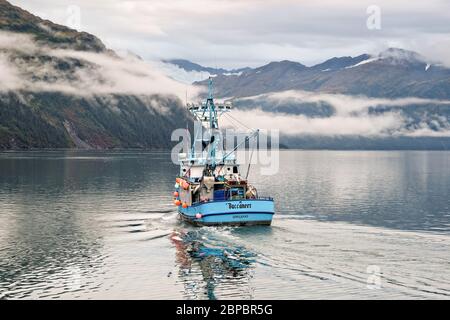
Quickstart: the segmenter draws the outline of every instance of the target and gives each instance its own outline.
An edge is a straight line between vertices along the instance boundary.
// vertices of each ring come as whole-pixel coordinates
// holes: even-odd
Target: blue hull
[[[249,200],[233,200],[213,201],[195,204],[187,208],[180,207],[179,210],[180,217],[184,220],[197,225],[270,225],[274,214],[274,203],[272,199],[253,199]],[[201,214],[201,219],[196,215]]]

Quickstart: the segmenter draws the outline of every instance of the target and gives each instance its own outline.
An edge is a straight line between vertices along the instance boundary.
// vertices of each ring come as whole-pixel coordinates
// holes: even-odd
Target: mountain
[[[43,20],[5,1],[0,0],[0,149],[65,148],[101,149],[116,148],[135,148],[166,149],[173,129],[192,126],[192,120],[178,96],[184,96],[186,86],[162,75],[139,57],[131,53],[119,54],[107,48],[97,37]],[[233,99],[236,110],[235,116],[250,126],[280,128],[280,143],[290,148],[327,149],[450,149],[450,70],[442,65],[428,61],[415,52],[391,48],[376,55],[365,54],[354,57],[335,57],[314,66],[308,66],[292,61],[276,61],[254,69],[248,68],[233,70],[206,67],[184,60],[171,60],[161,63],[190,74],[192,80],[214,75],[215,92],[220,96]],[[198,86],[206,85],[205,81],[199,81]]]
[[[375,56],[365,54],[357,57],[336,57],[311,67],[306,67],[296,62],[289,61],[273,62],[256,69],[248,70],[240,75],[230,76],[220,75],[215,78],[215,87],[219,95],[223,97],[242,97],[286,90],[303,90],[315,92],[337,93],[373,97],[395,98],[402,97],[415,97],[441,99],[450,99],[450,69],[428,62],[417,53],[395,48],[391,48]],[[198,82],[199,85],[205,85],[205,82]]]
[[[343,57],[334,57],[322,63],[313,66],[312,69],[313,69],[326,72],[327,71],[333,71],[338,70],[355,65],[363,61],[370,59],[370,55],[366,54],[363,54],[356,57],[347,56]]]
[[[450,149],[450,69],[438,63],[431,62],[415,52],[396,48],[390,48],[375,55],[364,54],[354,57],[335,57],[313,66],[308,67],[298,62],[290,61],[271,62],[261,67],[245,71],[237,75],[219,75],[214,78],[215,93],[220,97],[232,100],[236,109],[242,112],[239,116],[257,124],[278,127],[281,131],[281,141],[290,148],[324,149]],[[199,81],[196,85],[205,86],[207,81]]]
[[[285,90],[285,83],[288,83],[301,76],[308,68],[301,63],[284,60],[285,61],[273,62],[258,68],[247,70],[239,74],[225,75],[227,74],[218,75],[214,80],[214,84],[215,90],[220,97],[242,97],[256,95],[261,93],[279,91]],[[196,83],[202,85],[206,85],[206,81]],[[276,81],[279,79],[284,79],[281,81]]]
[[[137,58],[124,60],[111,50],[107,49],[97,37],[85,32],[80,32],[42,19],[3,0],[0,0],[0,90],[0,149],[61,148],[103,149],[110,148],[134,148],[167,149],[172,131],[177,128],[184,128],[192,122],[178,97],[170,94],[159,93],[158,87],[165,85],[168,80],[151,77],[144,69],[148,66]]]
[[[223,75],[238,74],[252,69],[248,67],[235,69],[226,70],[228,69],[206,67],[188,60],[182,59],[171,59],[167,60],[162,60],[163,63],[171,64],[176,66],[188,72],[192,72],[193,71],[198,72],[202,72],[207,73],[211,75]]]
[[[78,32],[69,28],[42,19],[16,6],[14,6],[4,0],[0,0],[0,30],[34,35],[36,41],[41,44],[45,44],[55,48],[79,50],[85,51],[102,52],[108,51],[104,44],[96,37],[86,32]]]
[[[209,67],[205,67],[196,63],[194,63],[188,60],[182,59],[172,59],[170,60],[164,60],[161,62],[172,64],[177,66],[182,69],[186,70],[188,72],[196,71],[197,72],[206,72],[212,74],[222,74],[228,72],[227,70],[220,68],[218,69]]]

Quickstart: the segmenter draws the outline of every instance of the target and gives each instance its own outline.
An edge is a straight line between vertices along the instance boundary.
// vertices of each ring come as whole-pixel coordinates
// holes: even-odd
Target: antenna
[[[213,98],[213,84],[211,76],[209,78],[209,82],[208,87],[209,85],[209,90],[208,99],[212,100]]]

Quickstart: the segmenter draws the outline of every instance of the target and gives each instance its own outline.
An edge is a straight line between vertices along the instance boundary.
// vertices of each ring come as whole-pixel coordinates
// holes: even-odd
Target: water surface
[[[13,152],[0,154],[0,298],[11,299],[23,298],[68,299],[78,298],[165,299],[252,299],[421,298],[448,299],[450,294],[450,152],[282,151],[280,158],[280,172],[274,176],[261,176],[256,167],[249,176],[261,193],[271,195],[276,199],[277,214],[271,227],[232,228],[228,227],[191,227],[177,220],[171,197],[177,167],[170,162],[170,153],[134,152],[111,152],[51,151],[45,152]]]

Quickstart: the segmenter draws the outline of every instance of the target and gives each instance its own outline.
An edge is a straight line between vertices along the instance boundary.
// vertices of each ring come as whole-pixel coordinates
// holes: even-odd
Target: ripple
[[[178,220],[176,208],[171,205],[173,181],[178,169],[170,163],[170,154],[129,152],[83,153],[28,153],[0,154],[0,299],[81,299],[176,299],[331,299],[340,298],[363,299],[447,299],[450,292],[450,274],[448,253],[450,248],[449,219],[449,153],[406,154],[402,153],[306,152],[281,152],[280,171],[276,177],[259,176],[257,168],[251,172],[259,190],[276,198],[277,213],[271,227],[193,227]],[[379,277],[380,287],[371,290],[368,286],[373,276]],[[378,273],[368,272],[374,266]]]

